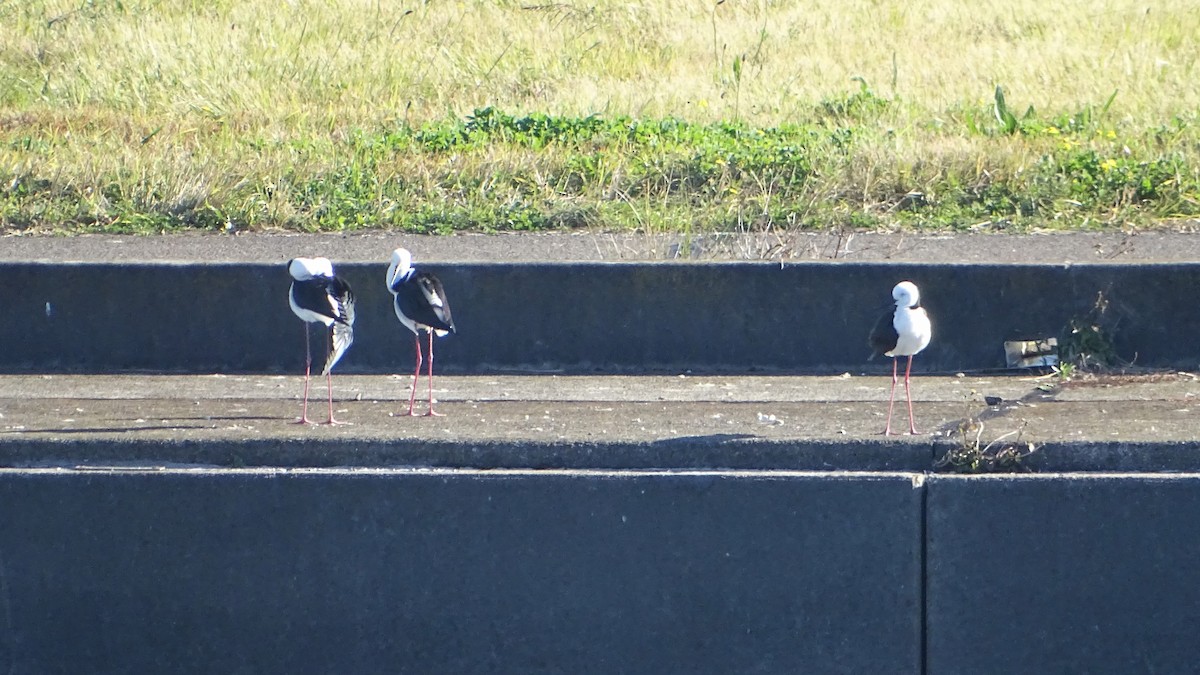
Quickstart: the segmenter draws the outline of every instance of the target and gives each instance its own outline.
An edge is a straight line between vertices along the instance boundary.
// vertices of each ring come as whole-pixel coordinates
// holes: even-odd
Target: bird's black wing
[[[309,280],[299,281],[293,281],[290,291],[295,304],[302,309],[337,320],[334,308],[329,301],[327,286],[329,280],[321,278],[314,278]]]
[[[894,326],[895,309],[888,311],[881,315],[869,336],[868,343],[873,351],[869,358],[888,352],[897,346],[899,335]]]
[[[424,273],[417,273],[417,282],[443,325],[435,327],[455,333],[455,327],[449,302],[440,280],[432,274]]]
[[[336,301],[338,316],[334,317],[337,322],[352,325],[354,321],[355,296],[349,284],[342,277],[336,276],[326,283],[326,292]]]
[[[394,289],[396,307],[406,317],[418,324],[430,327],[436,330],[456,332],[448,301],[440,281],[432,274],[420,272],[415,274],[405,283],[397,285]]]
[[[335,321],[332,325],[332,342],[331,349],[321,375],[328,374],[353,342],[353,332],[355,297],[348,283],[340,277],[335,277],[326,283],[326,294],[335,301],[337,314]]]

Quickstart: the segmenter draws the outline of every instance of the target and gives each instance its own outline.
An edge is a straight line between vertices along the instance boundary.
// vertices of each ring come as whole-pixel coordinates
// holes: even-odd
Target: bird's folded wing
[[[347,323],[335,322],[332,327],[332,349],[326,360],[322,375],[327,375],[340,359],[353,341],[353,332],[352,327]]]

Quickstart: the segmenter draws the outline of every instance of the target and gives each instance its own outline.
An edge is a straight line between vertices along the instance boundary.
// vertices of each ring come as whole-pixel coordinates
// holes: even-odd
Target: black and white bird
[[[882,354],[893,358],[893,377],[889,398],[888,419],[884,434],[891,434],[891,423],[897,377],[897,358],[904,356],[908,357],[905,380],[911,434],[917,434],[913,414],[910,381],[912,357],[927,347],[931,340],[932,332],[931,322],[924,308],[920,307],[920,294],[917,286],[910,281],[901,281],[892,290],[895,307],[881,316],[870,335],[869,343],[874,351],[872,355]]]
[[[412,416],[418,379],[422,363],[421,333],[428,334],[428,351],[426,357],[428,364],[429,409],[426,416],[440,416],[434,409],[433,388],[433,336],[443,336],[456,331],[449,304],[441,282],[432,274],[414,270],[410,252],[402,247],[393,251],[386,277],[387,287],[394,297],[394,308],[397,318],[415,335],[415,366],[407,415]]]
[[[289,261],[288,266],[289,273],[293,280],[289,292],[289,303],[293,312],[305,322],[306,365],[302,415],[296,423],[307,424],[312,423],[307,417],[307,406],[312,358],[309,334],[310,324],[319,323],[327,327],[327,352],[322,374],[326,376],[329,402],[329,415],[328,424],[339,424],[334,418],[332,395],[331,371],[353,341],[354,306],[355,297],[348,283],[334,274],[332,263],[327,258],[296,258]]]

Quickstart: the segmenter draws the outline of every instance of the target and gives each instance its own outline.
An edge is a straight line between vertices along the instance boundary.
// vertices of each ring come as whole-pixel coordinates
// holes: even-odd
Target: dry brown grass
[[[974,3],[932,0],[813,3],[674,1],[559,3],[514,2],[400,3],[362,0],[199,2],[181,0],[21,2],[7,1],[0,10],[0,57],[8,74],[3,93],[9,106],[109,110],[132,115],[249,119],[249,123],[301,127],[363,123],[399,117],[422,120],[491,105],[510,110],[581,114],[675,115],[701,121],[741,116],[764,126],[806,116],[809,106],[853,88],[852,77],[864,77],[881,95],[904,100],[917,118],[990,99],[994,85],[1005,85],[1012,101],[1042,109],[1065,109],[1102,102],[1117,89],[1116,110],[1138,124],[1200,107],[1195,36],[1200,34],[1200,3],[1173,1],[1150,5],[1129,0]],[[735,57],[743,59],[740,87],[731,68]]]
[[[858,78],[891,104],[858,132],[866,139],[842,165],[821,175],[812,196],[860,194],[864,205],[886,213],[888,196],[914,191],[935,195],[949,172],[970,183],[1017,171],[1054,146],[1055,138],[999,140],[966,132],[966,111],[987,113],[995,85],[1004,85],[1012,109],[1063,113],[1103,104],[1116,91],[1107,119],[1130,151],[1155,151],[1153,129],[1199,110],[1200,2],[1169,0],[1152,5],[1128,0],[967,3],[950,0],[853,0],[819,3],[672,0],[564,2],[396,2],[377,0],[0,0],[0,169],[6,177],[35,176],[84,194],[112,183],[155,185],[157,203],[233,200],[246,181],[261,182],[286,174],[319,174],[354,129],[463,117],[479,107],[574,116],[677,117],[696,122],[740,120],[759,127],[808,122],[827,104],[859,90]],[[303,215],[282,201],[262,204],[260,225],[285,224]],[[419,160],[415,180],[436,175]],[[1194,157],[1191,136],[1175,141]]]

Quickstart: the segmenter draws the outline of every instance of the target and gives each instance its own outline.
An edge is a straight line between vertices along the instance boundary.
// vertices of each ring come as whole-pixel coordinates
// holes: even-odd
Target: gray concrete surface
[[[0,470],[0,671],[14,673],[472,673],[555,674],[914,673],[921,668],[920,488],[910,475],[509,472],[378,470],[89,472]]]
[[[540,263],[428,265],[445,283],[460,333],[438,343],[439,367],[446,373],[537,372],[785,372],[796,373],[883,372],[885,362],[868,363],[865,337],[889,303],[891,286],[904,277],[917,281],[934,322],[934,341],[916,361],[917,372],[971,371],[1004,367],[1003,341],[1067,335],[1070,320],[1092,321],[1091,311],[1101,296],[1107,309],[1098,319],[1118,356],[1139,366],[1195,369],[1200,361],[1193,345],[1179,335],[1200,334],[1200,314],[1191,298],[1200,295],[1200,264],[983,265],[794,262],[721,262],[717,263]],[[114,372],[138,370],[177,372],[293,372],[303,361],[303,326],[286,305],[289,279],[282,264],[50,264],[0,262],[6,285],[0,334],[0,372]],[[373,374],[402,372],[411,368],[412,339],[395,318],[383,281],[384,263],[354,263],[339,267],[359,297],[354,344],[339,364],[341,372]]]
[[[405,417],[410,380],[408,376],[335,376],[336,413],[348,425],[306,427],[290,423],[299,415],[302,376],[0,375],[0,465],[9,466],[125,464],[247,466],[428,466],[486,468],[723,468],[777,470],[928,470],[950,450],[971,446],[991,451],[1033,443],[1037,449],[1007,471],[1200,471],[1200,448],[1195,439],[1195,417],[1200,409],[1200,380],[1190,372],[1139,376],[1080,377],[1065,383],[1055,376],[914,377],[915,412],[922,435],[881,437],[890,378],[873,376],[790,377],[780,376],[449,376],[437,378],[435,394],[445,418]],[[323,420],[326,411],[324,380],[313,380],[309,416]],[[902,384],[893,422],[897,431],[906,429]]]
[[[335,236],[2,238],[0,373],[0,672],[226,672],[785,673],[1190,672],[1195,663],[1200,445],[1194,430],[1200,381],[1197,356],[1183,335],[1196,334],[1200,238],[1181,234],[925,237],[881,235],[679,239],[596,236],[401,238],[370,234]],[[298,427],[302,335],[284,300],[283,260],[298,254],[325,254],[339,262],[360,291],[359,335],[334,383],[341,427]],[[391,315],[380,280],[388,249],[408,244],[446,280],[464,334],[439,346],[439,419],[404,417],[412,346]],[[918,436],[880,437],[887,393],[886,363],[863,364],[862,338],[898,275],[918,279],[935,320],[935,343],[916,360]],[[1121,356],[1158,371],[1073,379],[996,372],[1002,339],[1049,335],[1089,309],[1100,291],[1110,304],[1103,320]],[[1019,452],[998,476],[957,477],[941,459]],[[609,264],[677,258],[707,261],[783,259],[779,262],[654,265]],[[323,381],[312,387],[312,417],[324,411]]]
[[[1200,614],[1200,475],[1123,475],[1067,476],[937,477],[927,481],[927,595],[928,639],[927,672],[931,675],[1009,673],[1193,673],[1200,662],[1200,643],[1194,637]]]
[[[1185,230],[1195,231],[1200,221],[1193,221],[1175,231],[1055,232],[1017,235],[994,232],[948,234],[824,232],[778,233],[767,234],[653,235],[588,232],[577,233],[428,236],[369,231],[349,234],[245,233],[234,235],[190,234],[143,236],[119,235],[35,236],[0,236],[0,261],[82,262],[279,263],[300,255],[323,255],[337,262],[386,263],[393,248],[402,245],[414,251],[418,260],[445,263],[652,261],[673,260],[767,260],[938,263],[1021,263],[1026,264],[1188,262],[1200,262],[1200,237]]]

